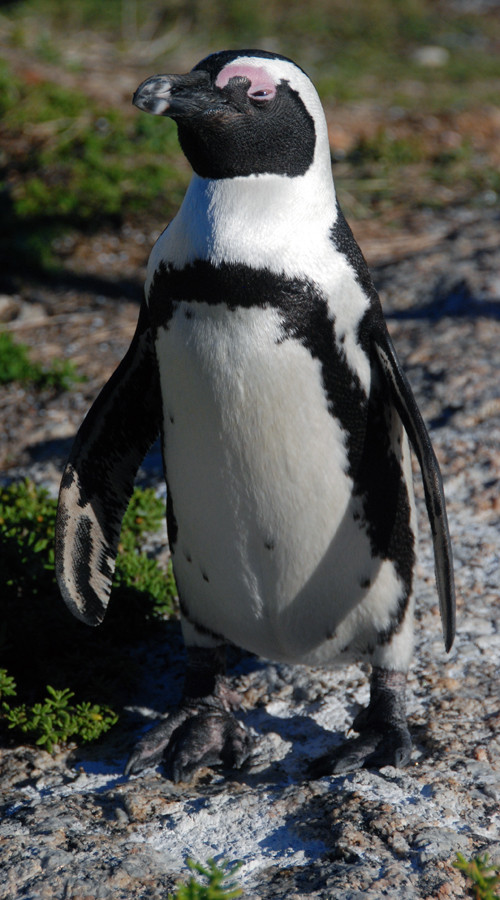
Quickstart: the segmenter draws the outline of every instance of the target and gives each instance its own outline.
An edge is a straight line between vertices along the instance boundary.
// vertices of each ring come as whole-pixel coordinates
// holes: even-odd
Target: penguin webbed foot
[[[409,732],[407,727],[397,728],[393,728],[384,734],[379,731],[366,731],[358,737],[346,741],[333,751],[317,759],[311,764],[309,772],[312,777],[318,778],[326,775],[347,773],[363,768],[380,768],[389,765],[399,768],[404,767],[410,760],[412,744]]]
[[[163,762],[168,777],[175,783],[189,780],[197,769],[203,766],[223,766],[229,768],[240,768],[249,756],[252,744],[251,736],[231,712],[239,706],[239,697],[230,688],[224,676],[224,660],[222,649],[188,648],[188,664],[183,697],[179,706],[148,732],[136,745],[125,768],[125,775],[137,774],[146,768]]]
[[[310,774],[315,777],[331,774],[341,774],[363,768],[381,768],[387,765],[402,768],[410,761],[412,743],[406,719],[405,700],[406,673],[377,668],[372,670],[370,701],[368,707],[360,711],[353,721],[352,729],[359,733],[359,737],[349,739],[329,753],[313,761],[310,767]]]
[[[221,765],[225,768],[240,768],[248,757],[252,743],[250,735],[231,713],[224,710],[204,710],[193,716],[189,717],[175,730],[164,754],[164,763],[168,777],[175,783],[189,780],[195,771],[202,766],[217,766]]]

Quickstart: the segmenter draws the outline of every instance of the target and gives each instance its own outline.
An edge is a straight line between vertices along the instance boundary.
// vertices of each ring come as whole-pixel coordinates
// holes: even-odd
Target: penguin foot
[[[412,742],[407,728],[392,730],[383,734],[379,732],[370,731],[348,741],[329,753],[313,761],[309,769],[310,775],[315,778],[331,774],[341,774],[357,770],[361,768],[380,768],[389,765],[399,768],[404,767],[409,761],[411,754]]]
[[[187,710],[179,707],[155,726],[138,742],[129,758],[125,768],[125,775],[137,774],[146,768],[156,765],[162,761],[164,754],[168,747],[171,738],[174,733],[184,722],[189,714]]]
[[[399,768],[404,767],[410,760],[412,743],[406,720],[405,699],[406,673],[374,668],[372,672],[370,702],[367,708],[360,711],[354,720],[352,728],[359,733],[359,737],[351,739],[329,753],[313,761],[310,767],[310,774],[314,777],[348,772],[363,768],[380,768],[389,765]]]
[[[179,706],[142,738],[133,750],[125,769],[125,775],[136,774],[163,761],[168,777],[176,783],[189,780],[197,768],[220,765],[232,768],[240,768],[248,757],[253,743],[250,735],[231,711],[239,707],[239,697],[229,686],[225,677],[224,649],[220,647],[214,648],[188,648],[188,664],[182,701]]]
[[[221,765],[227,768],[240,768],[248,757],[253,743],[249,734],[231,713],[220,711],[206,711],[186,720],[173,734],[164,756],[164,762],[168,775],[174,783],[190,780],[195,770],[203,766],[216,766]]]
[[[198,708],[191,704],[187,706],[181,706],[146,734],[136,746],[130,757],[125,770],[126,775],[137,774],[147,767],[163,762],[168,777],[175,783],[189,780],[197,769],[203,766],[214,766],[221,765],[228,768],[240,768],[248,757],[252,746],[252,739],[246,730],[231,713],[226,710],[200,704]]]

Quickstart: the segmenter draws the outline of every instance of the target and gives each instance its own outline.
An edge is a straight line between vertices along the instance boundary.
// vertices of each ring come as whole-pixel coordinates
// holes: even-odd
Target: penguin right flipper
[[[451,649],[455,634],[455,593],[451,544],[446,511],[444,492],[439,465],[424,422],[409,383],[401,366],[385,324],[382,323],[372,331],[372,340],[382,373],[390,389],[394,402],[419,462],[423,480],[426,505],[431,527],[434,550],[436,578],[446,651]]]
[[[135,477],[142,460],[159,433],[161,422],[161,394],[147,307],[143,302],[134,338],[126,355],[95,401],[79,430],[62,478],[56,524],[55,555],[56,575],[63,598],[75,616],[89,625],[97,625],[102,621],[109,598],[122,519],[132,493]]]

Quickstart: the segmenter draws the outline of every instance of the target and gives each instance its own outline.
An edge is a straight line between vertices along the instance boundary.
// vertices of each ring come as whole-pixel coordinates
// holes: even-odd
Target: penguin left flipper
[[[372,331],[372,344],[384,379],[391,393],[393,400],[417,457],[422,474],[426,504],[433,540],[436,578],[445,646],[447,652],[452,648],[455,634],[455,593],[451,545],[446,510],[444,491],[438,462],[425,425],[411,388],[400,363],[385,324],[382,319]]]
[[[109,598],[122,519],[132,493],[135,476],[142,460],[159,433],[161,421],[161,396],[147,307],[143,301],[134,338],[126,355],[95,401],[79,430],[62,478],[56,524],[55,555],[56,575],[63,598],[75,616],[88,625],[97,625],[102,621]]]

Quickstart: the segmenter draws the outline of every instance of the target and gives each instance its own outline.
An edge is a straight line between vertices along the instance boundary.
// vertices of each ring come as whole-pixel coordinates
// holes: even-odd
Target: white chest
[[[240,528],[263,529],[262,538],[273,542],[282,531],[294,532],[297,513],[306,498],[318,504],[318,496],[325,488],[325,475],[336,472],[333,486],[335,505],[339,512],[350,496],[344,436],[337,421],[329,414],[319,363],[297,340],[284,340],[278,312],[269,309],[229,310],[222,304],[213,308],[204,303],[179,304],[167,329],[159,334],[157,345],[165,407],[167,468],[174,496],[182,484],[187,492],[185,501],[173,496],[180,517],[193,499],[203,497],[208,510],[213,509],[215,532],[225,527],[217,513],[221,504],[229,504],[234,523],[241,515]],[[202,492],[194,495],[187,482]]]
[[[179,588],[193,617],[237,644],[269,657],[291,658],[313,652],[348,614],[360,597],[360,572],[369,578],[374,566],[367,537],[356,522],[357,500],[353,498],[343,431],[328,409],[319,362],[296,340],[283,340],[279,314],[272,309],[228,310],[225,304],[178,303],[167,329],[158,331],[157,346],[164,404],[166,472],[178,528],[174,565]]]

